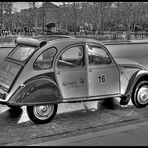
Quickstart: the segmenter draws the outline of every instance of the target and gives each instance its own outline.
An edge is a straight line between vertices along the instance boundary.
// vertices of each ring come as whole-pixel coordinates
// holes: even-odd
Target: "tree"
[[[12,13],[15,9],[14,4],[16,2],[3,2],[3,10],[5,14],[6,18],[5,19],[5,26],[7,26],[9,31],[13,32],[13,27],[12,24],[13,24],[12,20],[13,22],[12,17]]]
[[[68,4],[66,2],[62,2],[62,4],[60,4],[60,8],[61,16],[63,18],[62,21],[63,19],[62,23],[65,29],[68,29]]]
[[[126,27],[128,32],[131,30],[131,27],[134,22],[136,22],[136,20],[138,17],[140,8],[139,3],[140,2],[123,2],[121,3],[120,3],[119,7],[118,11],[119,9],[118,18],[119,16],[122,20],[123,24],[125,24]]]
[[[110,2],[96,2],[98,3],[95,2],[93,3],[94,7],[94,15],[96,18],[96,23],[100,25],[98,26],[100,29],[100,33],[103,34],[104,28],[104,21],[106,18],[108,12],[110,8],[112,3]]]
[[[34,23],[35,35],[37,35],[37,14],[38,16],[37,11],[37,3],[39,2],[29,2],[29,6],[33,9]]]
[[[3,2],[0,2],[0,36],[1,36],[3,24]]]

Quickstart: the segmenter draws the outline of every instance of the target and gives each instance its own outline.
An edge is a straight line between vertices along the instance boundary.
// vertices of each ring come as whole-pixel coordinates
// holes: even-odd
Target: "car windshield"
[[[10,57],[16,60],[20,61],[24,61],[35,51],[36,47],[23,45],[17,45],[14,50],[10,53],[9,57]]]

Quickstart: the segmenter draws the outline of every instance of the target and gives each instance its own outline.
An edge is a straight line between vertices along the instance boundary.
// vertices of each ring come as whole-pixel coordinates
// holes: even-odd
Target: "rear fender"
[[[129,83],[124,95],[125,96],[126,96],[130,97],[133,89],[134,89],[134,86],[141,80],[148,80],[148,71],[142,70],[140,70],[134,73],[129,81]]]
[[[57,103],[61,102],[62,100],[59,90],[55,82],[48,78],[38,78],[33,80],[32,80],[26,83],[26,85],[24,82],[24,87],[19,87],[12,97],[10,99],[8,102],[9,105],[18,105],[22,106],[25,105],[29,106],[34,105],[46,104]]]

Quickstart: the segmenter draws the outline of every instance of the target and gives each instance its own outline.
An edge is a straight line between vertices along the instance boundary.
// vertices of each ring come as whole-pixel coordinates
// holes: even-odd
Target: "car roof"
[[[47,42],[47,44],[42,48],[46,47],[44,48],[49,48],[47,47],[51,46],[49,47],[54,46],[58,49],[58,51],[62,50],[62,49],[74,44],[77,44],[88,43],[86,42],[91,43],[95,43],[103,45],[103,43],[97,40],[89,38],[65,38],[61,39],[54,40]]]

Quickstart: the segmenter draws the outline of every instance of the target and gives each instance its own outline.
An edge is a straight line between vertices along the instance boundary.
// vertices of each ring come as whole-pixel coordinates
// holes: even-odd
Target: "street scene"
[[[148,128],[148,24],[147,20],[148,8],[148,2],[93,2],[0,2],[0,126],[0,145],[3,146],[147,146]]]

